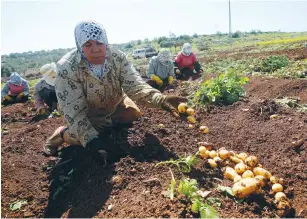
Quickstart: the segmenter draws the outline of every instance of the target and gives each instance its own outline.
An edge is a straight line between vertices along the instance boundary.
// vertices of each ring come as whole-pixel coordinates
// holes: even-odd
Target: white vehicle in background
[[[141,49],[137,49],[133,51],[132,56],[134,59],[143,58],[148,58],[154,56],[156,56],[158,53],[154,48],[150,47],[145,47]]]

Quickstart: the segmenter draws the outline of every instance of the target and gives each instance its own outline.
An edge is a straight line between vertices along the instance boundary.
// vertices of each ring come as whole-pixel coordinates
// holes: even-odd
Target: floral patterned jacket
[[[100,79],[90,72],[85,62],[81,57],[80,52],[76,49],[66,54],[57,64],[57,74],[55,84],[56,94],[60,107],[63,111],[65,119],[68,122],[69,132],[72,138],[76,138],[85,146],[93,137],[97,136],[99,132],[103,131],[104,127],[112,126],[111,116],[116,109],[118,104],[128,95],[131,99],[148,107],[160,107],[165,99],[165,95],[163,95],[157,90],[153,88],[143,81],[139,74],[127,59],[125,53],[113,48],[109,48],[108,64],[105,69],[102,78]]]

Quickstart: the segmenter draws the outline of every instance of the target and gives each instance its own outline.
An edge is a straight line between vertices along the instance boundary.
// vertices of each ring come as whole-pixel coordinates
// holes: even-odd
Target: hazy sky
[[[62,48],[75,47],[73,32],[75,25],[82,20],[95,20],[101,22],[106,29],[108,37],[110,43],[123,43],[133,40],[163,36],[168,36],[170,31],[177,35],[188,34],[205,34],[216,33],[217,31],[228,32],[228,0],[103,0],[43,0],[37,1],[21,0],[17,1],[9,0],[1,0],[1,54]],[[307,0],[302,1],[288,0],[265,1],[231,0],[232,20],[232,30],[249,31],[255,29],[265,31],[307,31]]]

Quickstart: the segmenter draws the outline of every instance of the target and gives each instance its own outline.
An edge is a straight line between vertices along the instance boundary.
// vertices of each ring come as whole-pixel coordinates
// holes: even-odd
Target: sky
[[[195,33],[200,34],[212,34],[218,32],[228,32],[228,0],[42,0],[38,1],[28,0],[1,0],[1,41],[0,50],[2,55],[11,53],[76,47],[73,34],[75,25],[82,20],[94,20],[102,23],[107,32],[109,43],[123,43],[134,40],[164,36],[169,36],[170,32],[180,35],[186,34],[191,35]],[[254,1],[248,0],[230,0],[231,4],[232,24],[232,31],[248,31],[252,30],[271,31],[298,32],[307,31],[307,0],[277,0],[273,1],[263,0]]]

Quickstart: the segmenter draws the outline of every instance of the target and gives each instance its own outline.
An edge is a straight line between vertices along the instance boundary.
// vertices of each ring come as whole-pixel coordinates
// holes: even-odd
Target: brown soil
[[[296,151],[290,143],[299,138],[307,139],[307,114],[284,108],[276,104],[272,99],[283,95],[300,97],[303,102],[307,103],[307,94],[306,80],[293,80],[253,78],[247,89],[247,98],[230,106],[214,108],[210,113],[200,113],[196,116],[199,123],[209,127],[211,133],[204,135],[199,133],[197,127],[189,130],[187,121],[174,119],[166,112],[156,109],[142,108],[144,115],[129,128],[117,128],[106,132],[107,145],[114,156],[109,158],[109,165],[103,170],[102,164],[92,159],[82,147],[74,146],[63,148],[58,157],[46,157],[41,154],[42,144],[55,128],[64,123],[62,118],[52,118],[34,122],[33,118],[32,103],[18,104],[2,108],[1,118],[2,128],[9,132],[2,136],[1,154],[2,158],[2,212],[1,217],[152,217],[196,217],[200,216],[191,213],[189,205],[183,198],[177,196],[172,202],[160,192],[167,190],[171,177],[168,166],[154,167],[160,161],[195,153],[197,148],[196,142],[209,141],[215,144],[217,148],[223,147],[240,152],[245,152],[256,155],[263,167],[285,180],[285,191],[291,202],[293,209],[285,214],[277,210],[272,200],[273,195],[267,192],[263,195],[255,195],[248,198],[243,203],[238,203],[232,198],[223,195],[215,189],[219,184],[230,185],[230,181],[224,180],[219,169],[213,170],[206,166],[202,160],[189,174],[183,174],[172,168],[177,182],[182,176],[198,179],[200,189],[213,191],[209,196],[222,199],[222,207],[216,207],[222,217],[275,217],[279,215],[290,217],[307,217],[307,175],[306,144]],[[27,204],[17,211],[10,211],[10,204],[21,199],[27,200]],[[276,113],[280,115],[277,120],[270,120],[269,116]],[[158,128],[159,123],[164,123],[165,128]]]
[[[207,63],[222,60],[227,58],[231,58],[235,60],[240,60],[246,58],[262,58],[270,56],[282,55],[286,55],[289,59],[294,60],[299,60],[306,59],[307,57],[307,48],[303,48],[289,49],[284,50],[270,51],[260,52],[248,53],[253,49],[255,49],[255,47],[247,47],[242,50],[236,51],[235,52],[231,51],[226,51],[216,52],[214,56],[199,58],[200,63]]]

